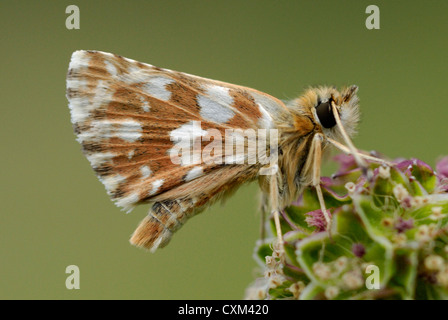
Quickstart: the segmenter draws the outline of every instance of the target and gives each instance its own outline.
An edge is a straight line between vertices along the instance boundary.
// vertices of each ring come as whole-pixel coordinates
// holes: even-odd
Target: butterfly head
[[[340,91],[333,87],[317,87],[308,89],[303,96],[296,100],[295,109],[297,108],[310,114],[320,126],[324,134],[329,137],[341,141],[341,137],[334,112],[336,111],[346,132],[350,136],[354,135],[359,121],[359,101],[357,94],[358,87],[354,85],[349,87],[345,88]]]

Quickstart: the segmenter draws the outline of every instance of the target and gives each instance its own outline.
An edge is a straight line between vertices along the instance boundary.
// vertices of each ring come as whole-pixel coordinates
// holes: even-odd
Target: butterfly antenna
[[[338,127],[350,151],[350,152],[354,157],[357,164],[361,169],[363,173],[363,174],[367,176],[367,163],[361,158],[359,153],[358,151],[353,144],[344,127],[340,118],[334,101],[331,101],[331,103],[332,111]]]

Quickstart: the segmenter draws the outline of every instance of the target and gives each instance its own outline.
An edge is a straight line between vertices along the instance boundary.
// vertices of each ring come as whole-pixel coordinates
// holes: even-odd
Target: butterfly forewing
[[[254,129],[275,127],[275,123],[287,112],[281,101],[259,91],[156,67],[112,54],[95,51],[76,51],[72,57],[67,78],[67,95],[75,132],[85,154],[110,196],[119,207],[130,210],[138,203],[162,201],[158,215],[152,215],[165,226],[159,230],[145,231],[160,234],[166,229],[175,230],[183,220],[183,214],[193,214],[194,208],[203,206],[246,181],[255,178],[258,166],[244,163],[226,163],[226,155],[211,153],[207,162],[202,156],[213,130],[215,138],[217,131],[224,140],[228,129]],[[180,162],[173,162],[173,157],[184,143],[185,135],[190,137],[190,148],[199,140],[200,149],[193,149],[199,156],[200,161],[181,158]],[[167,220],[175,210],[179,211],[170,225]],[[163,209],[170,214],[163,216]]]

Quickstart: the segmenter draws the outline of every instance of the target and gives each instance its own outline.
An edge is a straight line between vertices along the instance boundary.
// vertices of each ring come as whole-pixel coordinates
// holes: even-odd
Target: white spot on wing
[[[229,89],[227,88],[215,85],[206,87],[205,95],[201,94],[198,94],[197,101],[200,107],[200,114],[204,119],[218,123],[224,123],[231,119],[235,114],[231,107],[233,103],[233,98],[229,94]]]
[[[175,82],[174,80],[169,78],[158,76],[152,78],[143,85],[142,88],[147,94],[161,100],[167,101],[169,100],[171,96],[171,92],[170,91],[166,89],[166,86],[170,84]]]
[[[69,70],[74,70],[82,68],[87,67],[89,63],[89,57],[86,53],[85,51],[79,50],[80,51],[75,51],[72,55],[71,60],[69,66]]]
[[[96,168],[102,165],[102,164],[110,162],[116,155],[116,154],[109,152],[105,152],[103,153],[98,153],[86,154],[86,156],[90,163],[93,168]]]
[[[155,181],[151,184],[152,188],[149,192],[149,195],[152,195],[157,193],[162,185],[163,185],[164,181],[164,179],[159,179]]]
[[[117,137],[126,141],[130,142],[134,142],[140,138],[142,134],[142,128],[140,123],[136,121],[131,119],[125,120],[101,120],[92,122],[92,126],[90,130],[82,132],[78,136],[78,141],[80,142],[92,140],[94,141],[107,139]]]
[[[99,80],[97,87],[93,91],[93,97],[89,97],[90,95],[83,94],[79,96],[73,97],[70,100],[69,106],[71,113],[72,123],[76,124],[85,120],[89,117],[92,111],[106,105],[111,101],[113,96],[113,92],[103,80]],[[81,88],[82,82],[78,81],[79,82],[67,81],[67,89],[72,89],[76,91],[84,91],[83,86]]]
[[[140,123],[136,121],[132,120],[126,120],[120,123],[122,124],[120,125],[118,130],[116,130],[116,135],[120,138],[127,141],[132,142],[134,142],[140,138],[142,134],[142,128]]]
[[[87,80],[83,79],[67,79],[67,88],[74,89],[78,91],[82,91],[87,89]]]
[[[152,172],[149,167],[150,166],[143,166],[139,168],[141,169],[140,170],[142,177],[142,179],[146,179],[146,178],[150,177],[150,176]]]
[[[106,64],[106,68],[108,72],[108,73],[115,77],[118,75],[118,72],[115,66],[110,62],[106,60],[104,60],[105,66]]]
[[[145,101],[144,100],[143,105],[142,107],[145,112],[149,112],[150,108],[150,107],[147,101]]]
[[[142,103],[142,107],[145,112],[149,112],[150,110],[150,106],[148,102],[142,97],[140,97],[140,99]]]
[[[174,144],[172,148],[167,151],[173,164],[179,164],[183,166],[200,163],[201,158],[200,154],[201,150],[196,150],[200,153],[198,154],[195,153],[195,140],[207,135],[207,131],[202,129],[199,121],[191,121],[187,123],[174,130],[170,134],[170,139]]]
[[[269,129],[274,128],[274,123],[272,118],[268,111],[259,103],[257,103],[260,113],[261,111],[262,116],[259,120],[259,126],[262,128]]]
[[[170,140],[173,141],[181,141],[188,140],[188,141],[196,139],[207,135],[207,131],[202,129],[200,123],[200,121],[191,121],[182,125],[178,128],[170,132]]]
[[[99,179],[104,185],[108,194],[109,194],[115,191],[119,186],[121,184],[126,181],[126,178],[119,174],[115,174],[117,175],[111,175],[104,177],[99,177]]]
[[[273,118],[276,119],[282,114],[286,111],[285,110],[283,106],[273,99],[269,97],[259,93],[255,92],[251,92],[251,94],[257,104],[262,106],[265,111]]]
[[[188,172],[185,178],[186,183],[187,182],[197,178],[203,175],[203,167],[197,166],[199,167],[195,167]]]

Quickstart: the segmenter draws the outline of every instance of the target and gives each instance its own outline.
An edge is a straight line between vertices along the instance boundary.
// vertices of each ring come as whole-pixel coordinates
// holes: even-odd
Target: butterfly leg
[[[279,216],[280,212],[279,205],[279,191],[277,178],[277,174],[272,174],[270,177],[270,188],[269,192],[270,198],[270,202],[275,224],[277,236],[277,242],[274,246],[274,252],[276,252],[283,263],[285,259],[284,252],[284,244],[283,235],[281,229],[280,219]]]
[[[261,215],[260,234],[260,238],[263,242],[264,241],[266,232],[266,219],[269,209],[269,199],[266,194],[267,193],[261,192],[260,193],[260,199],[259,208]]]
[[[323,214],[326,221],[326,228],[329,233],[331,229],[331,219],[326,207],[322,191],[320,184],[321,172],[322,145],[323,137],[321,134],[316,134],[313,139],[311,146],[310,155],[308,161],[312,161],[311,166],[312,164],[312,184],[316,191],[321,209]]]

